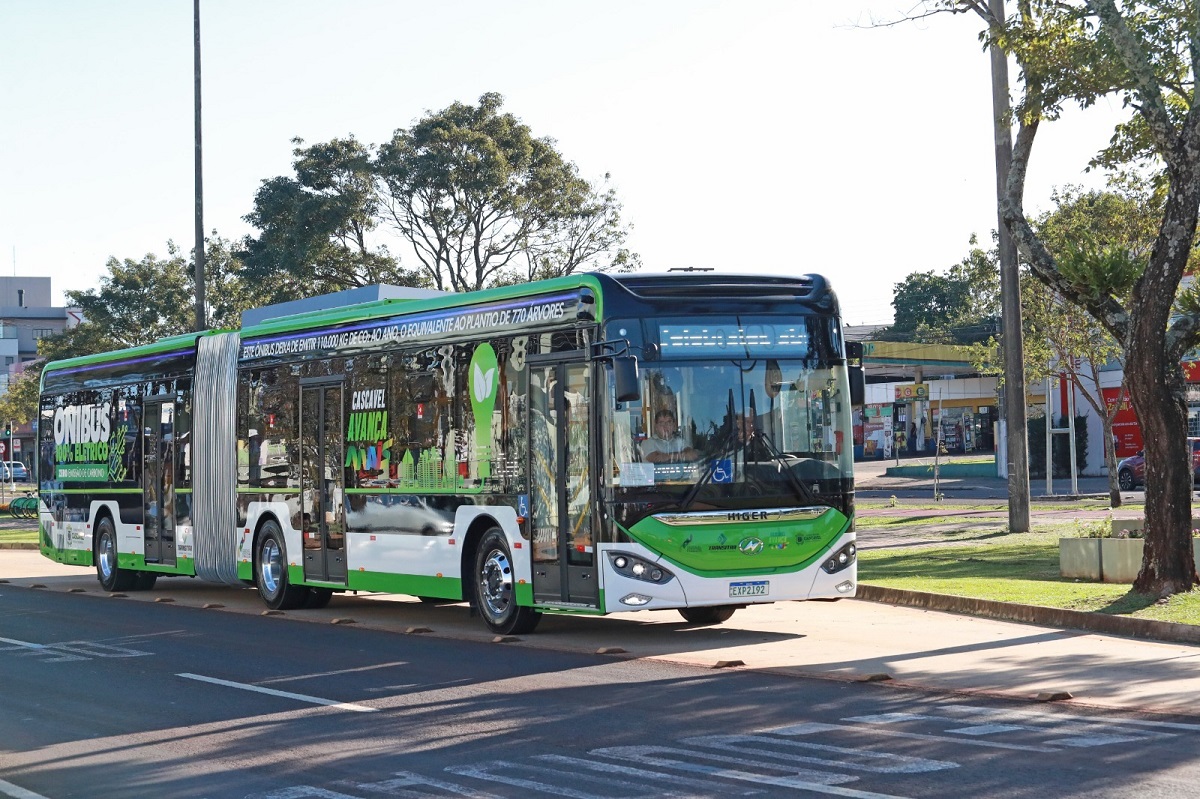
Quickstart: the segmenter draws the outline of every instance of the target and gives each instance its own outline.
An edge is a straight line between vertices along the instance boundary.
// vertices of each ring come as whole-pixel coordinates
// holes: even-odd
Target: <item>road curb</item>
[[[1200,626],[1070,610],[896,589],[860,584],[857,589],[856,598],[867,601],[1009,621],[1111,634],[1140,639],[1173,643],[1200,644]]]

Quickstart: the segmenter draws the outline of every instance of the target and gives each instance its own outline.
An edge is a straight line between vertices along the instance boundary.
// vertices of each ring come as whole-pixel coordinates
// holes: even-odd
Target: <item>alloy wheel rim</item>
[[[491,551],[485,560],[480,573],[480,595],[488,615],[493,618],[500,618],[508,611],[512,600],[512,572],[511,565],[505,553],[497,549]]]
[[[106,532],[101,534],[99,545],[99,555],[98,560],[103,577],[107,580],[112,576],[114,565],[114,550],[112,538]]]
[[[282,555],[281,550],[276,541],[269,539],[263,545],[260,558],[260,573],[263,586],[269,594],[275,594],[279,589],[282,566]]]

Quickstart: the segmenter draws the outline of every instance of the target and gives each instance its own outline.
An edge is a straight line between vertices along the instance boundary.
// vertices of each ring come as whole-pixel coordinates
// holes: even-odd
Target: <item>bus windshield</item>
[[[840,492],[842,479],[852,478],[852,450],[846,435],[850,428],[850,405],[843,366],[813,365],[815,358],[744,358],[704,359],[646,364],[641,372],[641,401],[616,405],[610,427],[616,489],[628,494],[656,494],[660,498],[721,508],[726,500],[750,496],[804,504],[825,504],[820,494]]]

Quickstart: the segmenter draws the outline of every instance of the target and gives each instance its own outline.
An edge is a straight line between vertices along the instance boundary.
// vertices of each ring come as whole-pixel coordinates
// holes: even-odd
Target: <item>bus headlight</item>
[[[664,567],[630,554],[617,552],[608,554],[612,567],[618,574],[633,579],[660,585],[670,582],[674,578],[674,574]]]
[[[821,568],[829,574],[834,574],[845,569],[855,562],[857,550],[856,546],[854,542],[850,542],[826,558]]]

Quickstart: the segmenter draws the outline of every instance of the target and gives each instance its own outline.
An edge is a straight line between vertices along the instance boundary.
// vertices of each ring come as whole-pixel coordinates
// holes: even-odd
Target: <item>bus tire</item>
[[[99,582],[105,591],[112,592],[130,590],[134,584],[136,573],[119,567],[115,526],[110,516],[102,516],[96,524],[93,546],[93,556]]]
[[[493,527],[484,533],[475,554],[475,593],[478,610],[489,629],[501,635],[518,635],[532,632],[540,620],[542,614],[532,608],[519,606],[515,596],[512,560],[506,537],[499,528]]]
[[[729,620],[736,610],[738,606],[721,605],[689,608],[680,608],[679,613],[689,624],[718,624]]]
[[[276,521],[270,520],[263,524],[255,550],[254,569],[256,587],[265,604],[271,609],[284,610],[299,608],[303,605],[309,592],[307,588],[289,585],[286,551],[282,531]]]
[[[305,609],[319,609],[324,608],[329,605],[334,592],[330,589],[310,587],[306,598],[303,605]]]

